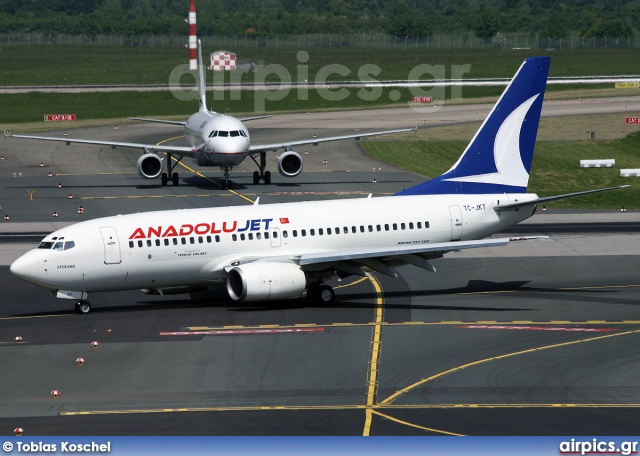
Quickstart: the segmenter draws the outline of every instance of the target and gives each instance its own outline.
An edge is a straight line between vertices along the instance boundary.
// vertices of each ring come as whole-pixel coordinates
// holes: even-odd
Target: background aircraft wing
[[[243,118],[239,118],[240,121],[243,122],[261,119],[274,117],[271,115],[264,115],[262,116],[256,116]]]
[[[257,153],[263,151],[275,151],[279,149],[293,146],[309,144],[317,145],[318,143],[349,139],[355,139],[357,140],[363,137],[374,136],[395,133],[414,130],[411,128],[406,128],[404,129],[400,129],[384,131],[372,132],[348,135],[320,138],[312,138],[304,140],[300,140],[277,143],[258,145],[250,145],[250,154]]]
[[[148,122],[152,122],[159,123],[176,125],[185,126],[187,122],[183,121],[179,121],[165,120],[160,119],[138,118],[134,118],[130,117],[129,119],[131,120],[135,120]]]
[[[109,146],[113,148],[118,147],[141,149],[145,151],[164,152],[169,152],[190,157],[194,155],[194,151],[191,147],[169,146],[161,146],[154,144],[150,144],[123,142],[109,141],[92,140],[52,137],[21,135],[5,134],[5,137],[49,141],[66,142],[67,145],[72,143],[98,145],[105,146]]]

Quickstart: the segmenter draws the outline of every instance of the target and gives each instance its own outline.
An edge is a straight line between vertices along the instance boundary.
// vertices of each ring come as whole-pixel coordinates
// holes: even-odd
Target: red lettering
[[[181,225],[180,234],[182,236],[190,235],[193,231],[194,229],[192,225],[186,224]]]
[[[211,233],[214,234],[221,233],[221,230],[216,230],[215,226],[215,222],[211,224]]]
[[[202,223],[195,226],[195,233],[199,235],[207,234],[209,231],[209,224],[207,223]]]
[[[152,228],[154,227],[149,227],[147,237],[152,237],[152,235],[159,237],[161,236],[161,232],[162,228],[160,225],[157,229]]]
[[[145,235],[141,228],[137,228],[134,232],[130,237],[129,239],[143,239],[147,237]]]
[[[232,228],[228,229],[227,226],[227,222],[224,222],[223,225],[223,231],[227,233],[235,231],[237,227],[237,221],[234,221],[233,224]]]
[[[169,226],[166,230],[162,235],[162,237],[165,237],[178,236],[178,234],[176,230],[173,226]]]

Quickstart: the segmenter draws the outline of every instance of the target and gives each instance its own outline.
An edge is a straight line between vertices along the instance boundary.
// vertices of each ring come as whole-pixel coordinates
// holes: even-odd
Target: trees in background
[[[467,34],[471,32],[480,38],[492,38],[498,33],[523,33],[544,38],[564,38],[571,32],[579,32],[582,37],[628,37],[640,30],[640,0],[351,0],[196,0],[199,35],[277,35],[327,33],[349,35],[368,33],[383,33],[402,38],[425,37],[434,34]],[[0,33],[88,34],[155,35],[185,35],[187,30],[185,22],[189,4],[189,0],[46,0],[0,0]]]

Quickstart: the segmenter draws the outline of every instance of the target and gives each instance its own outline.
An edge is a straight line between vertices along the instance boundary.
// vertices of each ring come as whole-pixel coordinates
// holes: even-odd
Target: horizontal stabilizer
[[[527,206],[532,206],[537,204],[550,202],[558,200],[582,196],[602,192],[630,187],[628,185],[599,189],[560,195],[545,197],[527,201],[517,202],[494,206],[494,210],[505,210],[514,209]]]

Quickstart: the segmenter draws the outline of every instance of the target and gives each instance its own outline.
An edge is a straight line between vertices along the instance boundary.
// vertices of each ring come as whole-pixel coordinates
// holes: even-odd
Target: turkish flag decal
[[[279,219],[281,224],[287,224],[289,223],[289,219],[285,217],[286,218],[281,218]]]

